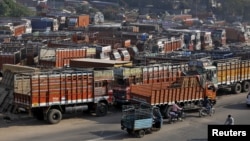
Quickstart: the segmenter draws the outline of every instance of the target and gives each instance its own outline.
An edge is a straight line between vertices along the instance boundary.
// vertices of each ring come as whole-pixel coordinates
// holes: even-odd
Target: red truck
[[[26,109],[30,113],[39,120],[46,120],[51,124],[55,124],[60,122],[62,118],[62,114],[66,112],[66,107],[72,107],[85,105],[89,106],[87,111],[91,112],[94,111],[97,116],[105,116],[107,113],[109,104],[113,103],[112,102],[112,96],[111,83],[113,80],[113,70],[97,70],[81,71],[70,69],[69,70],[65,69],[66,70],[60,70],[48,72],[31,73],[27,74],[23,73],[16,74],[14,77],[15,80],[14,85],[14,104],[18,107]]]
[[[208,96],[210,100],[214,103],[216,103],[216,90],[207,83],[205,78],[201,78],[202,76],[195,75],[193,76],[187,76],[179,77],[176,81],[168,82],[162,82],[146,84],[136,85],[132,85],[131,88],[131,101],[134,102],[141,102],[150,104],[150,105],[159,107],[162,114],[165,118],[168,118],[169,113],[172,107],[172,105],[175,101],[179,102],[182,107],[186,110],[195,109],[200,108],[202,102],[205,96]]]
[[[89,15],[85,14],[81,14],[83,15],[78,15],[70,16],[66,18],[66,27],[71,29],[78,28],[83,28],[88,26],[90,22],[90,18]]]

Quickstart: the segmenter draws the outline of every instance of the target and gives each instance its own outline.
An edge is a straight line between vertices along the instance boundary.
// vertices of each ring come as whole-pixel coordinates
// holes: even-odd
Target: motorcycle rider
[[[206,108],[209,113],[211,113],[212,105],[209,99],[208,100],[208,96],[205,96],[204,100],[203,101],[202,106]]]
[[[176,100],[172,106],[172,112],[173,112],[177,115],[180,120],[181,120],[181,114],[180,110],[184,109],[180,107],[179,107],[177,103],[177,102]]]

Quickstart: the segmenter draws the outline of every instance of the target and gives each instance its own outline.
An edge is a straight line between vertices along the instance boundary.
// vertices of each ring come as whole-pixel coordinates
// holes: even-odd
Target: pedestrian
[[[229,114],[224,124],[227,125],[234,125],[234,118]]]

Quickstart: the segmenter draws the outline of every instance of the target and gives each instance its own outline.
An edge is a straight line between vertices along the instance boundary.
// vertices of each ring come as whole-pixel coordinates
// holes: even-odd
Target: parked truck
[[[250,61],[248,58],[247,60],[243,60],[238,57],[234,57],[234,58],[221,59],[217,60],[212,60],[211,63],[206,63],[202,61],[197,61],[195,64],[195,61],[194,61],[188,65],[198,66],[195,68],[201,73],[205,73],[207,74],[207,78],[214,83],[217,89],[221,89],[222,90],[228,89],[237,94],[243,92],[249,92],[250,88]]]
[[[35,18],[31,19],[31,22],[32,32],[42,32],[57,31],[59,26],[58,23],[57,19],[45,17],[43,18]]]
[[[201,31],[201,50],[212,50],[213,48],[213,43],[211,33],[211,31]]]
[[[76,107],[85,105],[89,106],[87,111],[91,112],[95,112],[96,116],[105,116],[108,110],[108,106],[112,103],[112,93],[111,86],[113,78],[113,70],[89,70],[89,71],[65,69],[66,70],[58,70],[47,72],[31,73],[27,74],[25,73],[21,73],[15,74],[14,79],[14,106],[26,109],[29,113],[39,120],[46,120],[51,124],[55,124],[60,122],[62,118],[62,114],[66,112],[67,107]]]
[[[65,24],[66,28],[72,29],[77,28],[83,28],[88,26],[90,22],[90,18],[89,15],[83,14],[81,15],[74,15],[66,17],[66,21]]]
[[[191,76],[184,76],[180,77],[175,81],[162,82],[146,84],[136,85],[131,85],[131,101],[134,102],[140,102],[149,103],[150,105],[159,107],[163,117],[168,118],[173,104],[176,101],[182,106],[184,110],[188,110],[192,109],[192,110],[200,108],[202,102],[205,96],[208,96],[210,100],[214,103],[216,103],[216,91],[213,86],[212,83],[207,83],[207,80],[206,80],[204,75],[193,75]]]
[[[226,29],[221,26],[215,25],[205,25],[204,27],[203,25],[203,30],[206,31],[211,32],[211,36],[213,45],[214,47],[218,47],[225,46],[226,44],[226,39],[227,41],[226,34]]]
[[[166,82],[172,82],[176,80],[181,75],[181,71],[187,69],[187,64],[176,64],[166,63],[164,64],[158,64],[146,66],[128,67],[120,67],[114,68],[114,79],[113,90],[114,104],[120,106],[118,105],[122,105],[130,103],[131,95],[131,85],[149,84],[153,83]]]
[[[20,36],[25,33],[26,28],[25,24],[24,24],[20,22],[13,22],[9,23],[4,23],[0,24],[0,34],[3,35],[7,35],[11,36],[16,37]]]
[[[248,42],[248,36],[246,32],[244,30],[238,29],[235,27],[227,27],[225,28],[226,32],[226,39],[227,43],[241,42],[243,43]]]

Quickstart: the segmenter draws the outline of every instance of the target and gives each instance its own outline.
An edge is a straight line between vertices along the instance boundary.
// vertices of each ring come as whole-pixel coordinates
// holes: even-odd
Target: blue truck
[[[44,18],[34,18],[31,20],[32,32],[45,32],[54,31],[58,30],[58,23],[56,19],[50,18],[46,18],[46,17]]]

